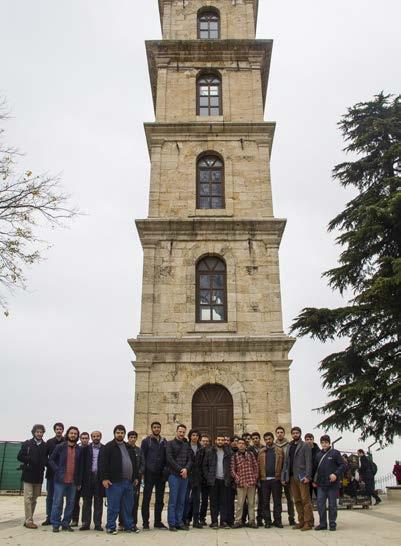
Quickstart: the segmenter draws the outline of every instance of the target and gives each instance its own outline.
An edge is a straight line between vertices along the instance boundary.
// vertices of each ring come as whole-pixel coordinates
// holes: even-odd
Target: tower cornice
[[[154,108],[156,110],[158,68],[166,68],[179,71],[181,62],[183,70],[188,70],[188,63],[191,63],[192,68],[199,70],[208,67],[215,62],[222,62],[227,63],[227,69],[238,71],[242,69],[240,62],[247,62],[261,71],[263,107],[265,105],[273,44],[273,40],[228,39],[230,40],[172,40],[146,41],[146,48]]]
[[[225,238],[229,237],[232,240],[263,240],[270,246],[275,248],[279,247],[286,223],[285,219],[272,218],[264,219],[254,219],[212,218],[171,219],[149,218],[136,220],[137,229],[143,247],[155,245],[162,240],[201,240]]]
[[[169,140],[189,140],[193,141],[197,139],[202,140],[213,137],[220,138],[226,137],[232,139],[244,140],[251,139],[269,146],[269,154],[271,150],[276,126],[275,122],[252,122],[248,123],[240,122],[185,122],[170,123],[154,122],[144,124],[149,153],[153,144],[161,144]]]

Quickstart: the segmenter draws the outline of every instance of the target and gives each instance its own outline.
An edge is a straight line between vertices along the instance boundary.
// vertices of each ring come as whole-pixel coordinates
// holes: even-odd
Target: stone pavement
[[[115,537],[94,531],[69,533],[61,532],[56,536],[48,527],[41,527],[37,530],[28,530],[23,527],[23,497],[0,496],[0,546],[12,545],[27,546],[69,545],[92,546],[135,544],[142,546],[244,546],[319,546],[323,545],[360,546],[399,546],[401,542],[401,503],[384,501],[380,506],[365,510],[359,509],[339,511],[338,525],[339,529],[334,533],[327,531],[310,531],[305,533],[293,530],[287,526],[282,529],[261,529],[217,530],[207,529],[173,533],[166,531],[149,531],[138,534],[120,534]],[[40,523],[44,518],[44,497],[38,503],[36,523]]]

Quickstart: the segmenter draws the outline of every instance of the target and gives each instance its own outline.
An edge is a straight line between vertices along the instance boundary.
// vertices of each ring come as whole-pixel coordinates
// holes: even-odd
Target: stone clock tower
[[[272,47],[272,40],[255,40],[258,0],[159,0],[163,40],[146,42],[147,54],[156,121],[145,125],[151,168],[148,218],[136,222],[144,254],[141,327],[138,338],[128,340],[136,356],[135,428],[141,437],[147,433],[153,420],[161,420],[164,436],[173,436],[178,422],[214,435],[218,431],[227,434],[271,430],[278,424],[290,426],[289,352],[294,340],[283,333],[278,251],[286,220],[274,218],[269,167],[275,124],[263,121]]]

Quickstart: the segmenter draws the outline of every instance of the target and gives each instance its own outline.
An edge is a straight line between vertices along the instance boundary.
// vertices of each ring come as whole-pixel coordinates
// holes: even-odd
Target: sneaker
[[[335,526],[331,526],[330,529],[330,531],[336,531],[336,527]]]
[[[293,527],[294,525],[295,527],[296,523],[295,519],[289,519],[289,526]]]
[[[266,529],[273,527],[271,526],[273,525],[269,522],[266,522],[264,526]]]
[[[69,526],[62,526],[62,531],[74,532],[74,530],[71,525],[67,525]]]
[[[280,522],[273,522],[273,526],[277,528],[283,528],[283,524]]]
[[[50,519],[46,518],[44,522],[40,525],[45,526],[50,526],[51,524]]]
[[[140,533],[140,530],[135,524],[132,528],[132,532],[136,533]]]
[[[90,526],[86,525],[82,525],[79,529],[79,531],[85,531],[90,530]]]
[[[154,526],[155,529],[165,529],[169,528],[162,522],[158,522],[160,523],[155,523]],[[149,529],[149,527],[146,528]]]
[[[116,535],[118,534],[118,530],[116,529],[107,529],[107,534]]]
[[[59,531],[59,527],[57,526],[53,526],[52,532],[53,531],[54,533],[58,533]]]
[[[174,526],[169,525],[171,526],[168,527],[169,531],[176,532],[177,532],[177,528]]]
[[[218,523],[216,522],[212,522],[209,526],[210,528],[217,529],[218,527]]]
[[[189,531],[189,526],[185,524],[181,524],[183,525],[176,526],[176,529],[182,531]]]
[[[102,526],[95,526],[94,529],[96,531],[103,532],[104,530]]]

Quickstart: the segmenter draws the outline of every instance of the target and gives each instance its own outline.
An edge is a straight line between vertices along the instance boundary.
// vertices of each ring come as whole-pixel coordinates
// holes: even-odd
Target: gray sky
[[[46,260],[28,271],[29,290],[9,297],[10,317],[0,316],[1,416],[0,439],[24,439],[34,422],[76,424],[83,430],[102,429],[108,439],[115,423],[132,424],[134,378],[130,362],[134,356],[125,340],[139,331],[142,260],[142,251],[134,226],[134,219],[147,217],[149,162],[142,122],[154,120],[144,44],[144,39],[160,39],[157,0],[72,0],[57,3],[52,0],[2,0],[0,8],[1,94],[6,96],[14,118],[7,122],[7,142],[26,152],[20,167],[39,172],[61,173],[64,185],[85,215],[77,219],[69,229],[40,234],[53,243]],[[330,179],[332,166],[343,160],[342,141],[336,123],[349,105],[368,99],[381,90],[396,93],[401,90],[401,73],[399,69],[401,2],[388,0],[379,6],[374,0],[302,1],[261,0],[257,37],[275,39],[267,100],[266,119],[278,122],[271,161],[275,215],[289,219],[280,252],[285,330],[303,306],[336,306],[340,301],[319,276],[335,264],[339,251],[326,231],[327,222],[342,208],[349,195]],[[319,416],[311,411],[326,401],[317,369],[320,360],[340,344],[325,345],[302,338],[291,351],[292,422],[319,435]],[[377,455],[380,475],[390,472],[395,458],[401,458],[401,441]],[[339,445],[344,449],[357,448],[357,435],[347,434]]]

